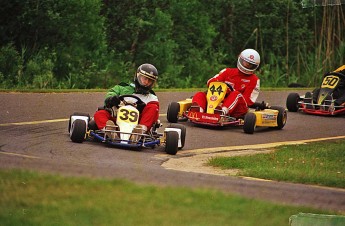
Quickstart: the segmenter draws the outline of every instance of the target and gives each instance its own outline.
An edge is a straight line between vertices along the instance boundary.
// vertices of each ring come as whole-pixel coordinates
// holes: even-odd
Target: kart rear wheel
[[[78,143],[82,143],[84,141],[86,132],[86,123],[85,121],[80,119],[76,119],[71,126],[70,135],[71,140],[74,142]]]
[[[300,97],[298,93],[290,93],[287,98],[286,103],[286,105],[287,109],[291,112],[297,112],[299,108],[299,103],[298,103],[300,99]]]
[[[276,110],[278,110],[277,122],[278,126],[273,128],[280,129],[281,129],[285,126],[287,119],[287,113],[285,109],[286,108],[284,108],[280,106],[271,106],[271,109]]]
[[[243,129],[245,133],[249,134],[253,134],[255,130],[256,126],[256,115],[252,112],[250,112],[246,114],[244,118],[244,122]]]
[[[178,150],[178,141],[179,137],[178,132],[174,131],[167,131],[166,134],[165,149],[166,153],[172,155],[176,155],[176,154]]]
[[[86,113],[76,112],[75,112],[71,115],[70,115],[68,127],[68,131],[70,134],[71,122],[71,117],[74,116],[84,116],[88,117],[88,120],[90,120],[90,115]]]
[[[177,148],[179,149],[182,149],[183,148],[185,144],[186,132],[186,127],[183,125],[175,123],[170,124],[167,128],[176,128],[181,130],[181,147]]]
[[[171,123],[176,123],[178,120],[178,115],[180,108],[180,107],[179,103],[175,102],[171,102],[168,106],[167,115],[167,120]]]

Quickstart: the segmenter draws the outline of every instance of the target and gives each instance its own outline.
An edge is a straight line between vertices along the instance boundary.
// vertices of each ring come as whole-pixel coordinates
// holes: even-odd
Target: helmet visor
[[[138,74],[137,72],[137,80],[140,85],[140,86],[150,89],[152,88],[155,82],[153,79],[139,72]]]
[[[244,59],[241,57],[239,59],[239,63],[245,68],[248,70],[252,70],[252,71],[257,69],[258,65],[254,63],[249,62]]]

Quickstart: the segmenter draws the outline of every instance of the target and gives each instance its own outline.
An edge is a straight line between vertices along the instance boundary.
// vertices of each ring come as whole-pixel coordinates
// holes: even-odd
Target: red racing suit
[[[228,83],[233,87],[234,91],[229,90],[223,102],[221,107],[225,107],[228,111],[228,114],[234,117],[240,117],[246,114],[250,106],[254,104],[259,94],[260,88],[260,81],[257,75],[253,74],[249,75],[243,73],[236,68],[225,68],[213,77],[207,81],[207,87],[212,82],[216,81]],[[207,105],[206,94],[205,92],[197,92],[193,97],[192,102],[198,104],[204,111]]]
[[[120,96],[118,95],[132,94],[139,97],[142,101],[146,103],[145,107],[143,109],[140,113],[139,124],[146,126],[147,131],[149,131],[153,124],[158,120],[159,114],[159,102],[157,97],[153,91],[151,90],[149,94],[143,94],[135,93],[135,85],[133,84],[121,83],[115,86],[108,91],[105,97],[116,96],[114,95]],[[94,119],[96,124],[99,129],[103,129],[106,125],[106,122],[109,120],[116,122],[116,118],[112,117],[111,112],[105,109],[103,110],[98,110],[94,115]]]

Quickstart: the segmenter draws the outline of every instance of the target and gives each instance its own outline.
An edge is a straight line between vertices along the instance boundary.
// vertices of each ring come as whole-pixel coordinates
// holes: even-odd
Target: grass
[[[270,153],[247,156],[227,157],[216,157],[209,160],[208,164],[212,166],[219,167],[223,169],[240,169],[238,176],[245,176],[282,181],[286,181],[307,184],[320,185],[334,187],[345,188],[345,140],[336,140],[338,141],[321,142],[292,146],[283,146],[279,147],[274,151]]]
[[[200,226],[205,225],[288,225],[289,217],[300,212],[325,213],[324,211],[307,208],[273,204],[272,203],[248,199],[211,190],[164,187],[158,187],[138,185],[122,180],[113,180],[67,177],[48,175],[25,171],[13,170],[0,170],[0,224],[8,226],[14,225],[39,226],[61,225],[66,226],[73,225],[158,225],[162,226],[167,225],[196,225]]]

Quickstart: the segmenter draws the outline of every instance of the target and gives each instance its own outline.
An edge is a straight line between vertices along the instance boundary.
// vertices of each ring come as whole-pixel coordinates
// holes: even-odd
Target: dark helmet
[[[139,66],[134,76],[134,80],[137,94],[138,93],[144,94],[148,94],[150,90],[151,90],[155,83],[158,78],[158,72],[156,68],[151,64],[143,64]]]

